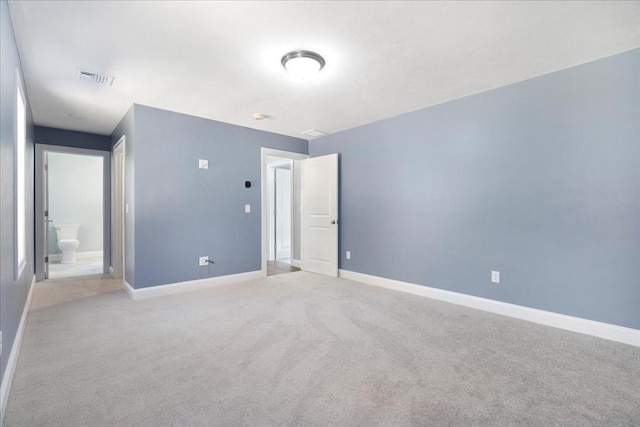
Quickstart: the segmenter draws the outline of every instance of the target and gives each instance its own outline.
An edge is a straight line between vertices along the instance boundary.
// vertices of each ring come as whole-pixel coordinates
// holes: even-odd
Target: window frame
[[[16,264],[15,279],[17,280],[22,274],[26,266],[26,250],[27,236],[26,221],[27,223],[26,212],[27,208],[26,203],[27,199],[26,194],[27,179],[26,174],[26,145],[27,121],[26,100],[22,86],[22,82],[18,71],[16,71],[16,127],[14,149],[15,154],[14,183],[14,188],[15,192],[14,199],[15,206],[14,210],[15,218],[15,256]]]

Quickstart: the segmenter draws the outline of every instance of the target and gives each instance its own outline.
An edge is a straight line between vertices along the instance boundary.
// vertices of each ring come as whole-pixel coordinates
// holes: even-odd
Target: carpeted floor
[[[99,426],[378,425],[623,426],[640,425],[640,348],[620,344],[419,297],[297,271],[248,283],[141,301],[131,301],[115,281],[95,277],[89,280],[55,280],[37,284],[5,420],[6,426]]]

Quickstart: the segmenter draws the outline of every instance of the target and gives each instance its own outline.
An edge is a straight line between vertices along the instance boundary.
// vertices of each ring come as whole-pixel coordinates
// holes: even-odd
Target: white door
[[[325,156],[310,158],[303,161],[303,220],[302,269],[308,271],[334,277],[338,276],[338,154],[331,154]]]
[[[291,169],[275,168],[275,210],[276,222],[275,227],[276,259],[289,259],[291,256]]]

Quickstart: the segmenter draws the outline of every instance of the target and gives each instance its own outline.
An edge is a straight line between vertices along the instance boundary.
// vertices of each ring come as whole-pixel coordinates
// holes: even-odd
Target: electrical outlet
[[[207,266],[209,263],[209,257],[207,256],[202,256],[200,257],[199,258],[199,266]]]
[[[199,168],[202,169],[208,169],[208,160],[204,159],[199,159]]]
[[[494,283],[500,283],[500,272],[498,271],[491,271],[491,282]]]
[[[346,259],[349,260],[351,259],[351,253],[350,251],[346,251],[345,256]]]

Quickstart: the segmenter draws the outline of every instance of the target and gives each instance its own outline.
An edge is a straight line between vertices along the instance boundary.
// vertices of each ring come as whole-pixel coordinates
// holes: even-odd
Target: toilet
[[[56,225],[55,228],[57,236],[57,244],[62,253],[61,264],[76,263],[76,250],[79,246],[78,234],[79,224],[67,224],[65,225]]]

